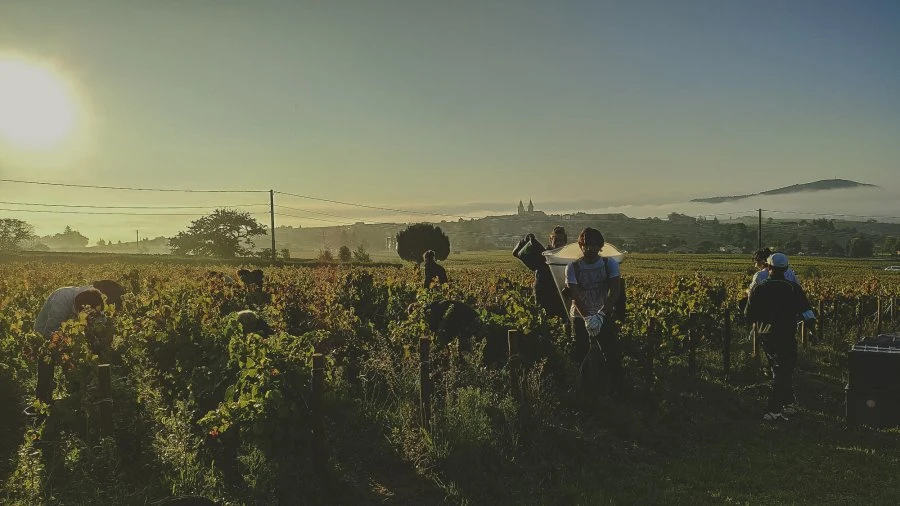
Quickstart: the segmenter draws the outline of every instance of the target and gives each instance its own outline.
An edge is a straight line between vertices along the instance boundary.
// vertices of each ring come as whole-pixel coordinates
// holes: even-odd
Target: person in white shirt
[[[610,379],[610,393],[613,399],[620,400],[624,397],[624,371],[620,357],[617,325],[613,317],[613,309],[621,294],[621,282],[618,262],[611,258],[602,258],[599,254],[605,243],[603,236],[598,230],[588,227],[580,233],[578,240],[583,256],[566,267],[566,288],[572,300],[571,312],[575,341],[576,360],[581,360],[582,381],[589,387],[591,382],[596,380],[600,352]]]
[[[768,278],[769,274],[769,266],[766,261],[774,252],[769,248],[764,248],[756,251],[753,256],[753,260],[758,272],[754,273],[750,284],[746,292],[748,296],[754,288]],[[799,281],[793,269],[788,268],[784,273],[784,279],[799,285]]]

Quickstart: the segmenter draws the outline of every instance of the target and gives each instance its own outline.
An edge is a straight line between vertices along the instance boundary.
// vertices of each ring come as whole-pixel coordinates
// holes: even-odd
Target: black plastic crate
[[[887,390],[881,389],[865,389],[853,388],[849,384],[846,388],[846,420],[849,425],[863,425],[882,428],[900,426],[900,389]]]
[[[853,346],[849,352],[848,360],[849,378],[849,387],[860,390],[885,390],[900,389],[900,334],[883,334],[863,339]]]

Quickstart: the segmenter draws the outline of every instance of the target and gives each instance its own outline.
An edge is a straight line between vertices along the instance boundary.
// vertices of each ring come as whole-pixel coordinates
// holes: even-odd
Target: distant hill
[[[877,185],[859,183],[854,181],[839,179],[828,179],[802,184],[798,184],[752,194],[692,199],[691,202],[714,203],[718,203],[734,201],[748,198],[760,195],[775,195],[805,192],[867,187],[877,188]]]

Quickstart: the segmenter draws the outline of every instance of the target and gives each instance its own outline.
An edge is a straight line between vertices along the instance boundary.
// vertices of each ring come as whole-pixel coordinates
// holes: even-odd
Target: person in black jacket
[[[423,254],[424,266],[424,288],[429,289],[434,282],[438,285],[445,284],[448,280],[446,270],[439,264],[435,261],[435,252],[432,250],[428,250]]]
[[[513,255],[522,260],[528,268],[534,271],[533,291],[537,304],[544,309],[549,316],[556,316],[562,318],[567,318],[567,311],[549,268],[544,259],[542,252],[549,250],[559,248],[567,244],[567,235],[564,227],[556,225],[549,237],[549,246],[545,247],[537,240],[533,234],[529,234],[519,242],[513,251]],[[523,256],[523,250],[528,244],[528,251]]]
[[[773,386],[764,420],[788,419],[783,415],[793,413],[796,409],[792,380],[792,376],[797,360],[797,343],[795,335],[798,315],[808,321],[815,319],[808,300],[800,285],[785,278],[785,272],[788,268],[788,257],[781,253],[774,253],[767,259],[768,278],[754,288],[750,294],[745,311],[748,321],[757,324],[756,331],[769,362],[773,378]]]

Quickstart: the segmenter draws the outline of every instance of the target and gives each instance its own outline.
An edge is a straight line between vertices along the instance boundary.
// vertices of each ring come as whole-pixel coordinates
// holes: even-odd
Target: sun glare
[[[65,141],[72,132],[76,119],[76,110],[71,92],[64,80],[51,69],[26,60],[0,56],[0,139],[16,147],[32,150],[46,150],[51,149]]]

